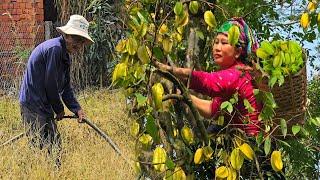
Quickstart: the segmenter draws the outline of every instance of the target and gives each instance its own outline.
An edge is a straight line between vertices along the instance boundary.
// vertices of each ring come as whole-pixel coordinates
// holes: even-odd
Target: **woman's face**
[[[228,37],[226,34],[220,33],[216,36],[216,37],[213,42],[212,51],[212,55],[214,59],[214,60],[220,67],[224,69],[229,67],[232,66],[239,57],[240,55],[240,49],[237,48],[233,46],[228,43]]]
[[[82,50],[86,42],[86,39],[80,36],[74,35],[65,35],[66,46],[67,50],[69,53],[73,53],[78,52]]]

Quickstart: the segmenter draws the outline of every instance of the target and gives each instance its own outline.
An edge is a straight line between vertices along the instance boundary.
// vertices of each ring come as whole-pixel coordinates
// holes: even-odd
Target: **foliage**
[[[237,94],[221,105],[222,116],[215,120],[207,120],[201,118],[191,102],[189,92],[185,86],[169,72],[156,69],[153,65],[156,60],[174,65],[183,65],[192,62],[197,66],[198,57],[201,61],[198,68],[210,70],[210,50],[211,40],[215,33],[216,26],[231,17],[239,15],[247,17],[247,21],[259,32],[264,32],[263,39],[278,39],[282,36],[272,34],[269,30],[270,24],[264,20],[279,19],[279,13],[273,9],[278,6],[276,2],[254,1],[248,1],[241,3],[234,1],[211,1],[183,2],[171,0],[157,1],[151,0],[132,1],[128,0],[123,4],[128,16],[125,20],[128,30],[126,37],[119,41],[115,49],[119,55],[120,62],[116,67],[113,76],[113,85],[124,87],[127,91],[127,97],[131,105],[131,113],[137,117],[131,128],[136,139],[136,163],[141,169],[138,174],[143,177],[157,178],[164,177],[169,179],[175,169],[179,169],[179,178],[192,177],[199,179],[212,179],[216,177],[232,179],[238,177],[263,179],[272,176],[273,178],[290,177],[297,175],[294,168],[290,169],[290,164],[296,166],[298,161],[290,160],[292,154],[283,146],[290,146],[286,141],[276,138],[273,124],[275,102],[271,93],[262,91],[255,93],[264,101],[264,109],[260,116],[264,126],[257,138],[248,137],[240,130],[232,127],[232,122],[224,122],[224,116],[233,117],[237,111],[235,105],[242,102],[248,111],[253,111],[248,101],[240,102]],[[296,126],[289,130],[285,120],[281,120],[280,128],[284,136],[290,134],[298,138],[298,134],[307,134],[309,128]],[[207,131],[208,127],[217,129],[213,135],[208,136]],[[234,31],[234,35],[230,42],[234,42],[238,34]],[[305,177],[313,177],[308,170]],[[175,89],[179,89],[182,93],[177,93]],[[310,164],[316,162],[310,160]],[[309,150],[306,154],[311,155]],[[244,15],[249,10],[253,10]]]
[[[81,50],[72,57],[74,62],[75,62],[72,67],[72,80],[76,88],[82,88],[93,86],[105,86],[111,83],[107,80],[110,79],[111,71],[114,66],[114,43],[121,37],[122,31],[118,17],[119,13],[118,10],[119,4],[113,1],[91,0],[79,0],[81,1],[73,0],[69,1],[63,0],[55,0],[59,16],[59,24],[65,24],[71,14],[80,14],[87,18],[90,21],[89,32],[95,43],[88,47],[83,51]]]
[[[115,60],[114,53],[115,42],[116,42],[120,39],[122,32],[119,22],[120,22],[117,16],[120,12],[117,12],[118,7],[116,4],[112,4],[107,1],[98,1],[92,1],[89,7],[91,11],[90,13],[92,17],[91,25],[89,30],[95,43],[88,48],[85,52],[85,57],[84,62],[87,66],[87,71],[91,73],[87,80],[90,85],[96,86],[98,85],[105,86],[111,83],[107,80],[110,79],[112,69],[113,69]],[[89,75],[84,73],[87,77]]]

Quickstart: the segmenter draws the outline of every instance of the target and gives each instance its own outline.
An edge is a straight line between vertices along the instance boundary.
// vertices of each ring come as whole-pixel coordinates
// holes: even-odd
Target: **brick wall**
[[[9,91],[13,89],[19,89],[20,82],[29,54],[34,47],[41,42],[44,41],[44,13],[43,0],[0,0],[0,90]]]
[[[5,49],[0,47],[0,51],[8,50],[12,50],[16,46],[31,47],[38,43],[39,41],[44,39],[44,28],[43,24],[44,18],[44,13],[43,0],[0,0],[0,41],[5,45]]]

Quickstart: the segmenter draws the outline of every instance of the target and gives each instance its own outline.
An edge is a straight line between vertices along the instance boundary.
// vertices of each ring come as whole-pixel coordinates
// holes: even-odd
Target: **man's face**
[[[79,51],[83,49],[84,45],[85,45],[87,40],[84,37],[76,35],[66,35],[65,37],[66,43],[66,47],[68,52],[70,53],[74,53]]]

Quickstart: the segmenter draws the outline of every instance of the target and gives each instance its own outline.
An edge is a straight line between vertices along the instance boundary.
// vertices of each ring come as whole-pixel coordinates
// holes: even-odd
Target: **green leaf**
[[[249,113],[253,113],[255,110],[251,105],[247,99],[245,99],[243,100],[244,104],[246,110],[247,109]]]
[[[227,107],[229,102],[227,101],[223,102],[220,106],[221,111],[222,110],[226,108]]]
[[[156,58],[160,60],[162,60],[164,57],[164,55],[160,47],[154,47],[153,49],[153,53]]]
[[[284,81],[284,76],[282,75],[278,77],[278,82],[279,86],[283,85]]]
[[[269,136],[265,139],[264,146],[264,151],[267,156],[270,152],[271,148],[271,140]]]
[[[292,131],[293,135],[296,135],[301,129],[302,128],[298,125],[293,125],[292,127]]]
[[[140,107],[144,106],[147,101],[147,97],[145,97],[141,94],[139,93],[135,93],[135,95],[137,99],[138,107]]]
[[[312,123],[316,126],[320,127],[320,118],[318,117],[314,118],[312,118],[310,119],[311,123]]]
[[[218,117],[218,119],[217,124],[222,126],[223,124],[224,126],[224,116],[222,115]]]
[[[169,169],[173,170],[175,167],[175,163],[169,158],[167,158],[165,163],[168,168]]]
[[[232,113],[233,109],[233,105],[230,103],[229,102],[227,109],[228,112],[231,113]]]
[[[240,31],[238,26],[234,25],[229,29],[228,34],[228,41],[230,45],[235,46],[238,42],[240,34]]]
[[[179,1],[175,4],[174,8],[174,12],[177,16],[181,16],[183,13],[183,6],[182,2],[179,2]]]
[[[259,94],[260,90],[258,89],[254,89],[253,92],[255,96]]]
[[[203,32],[199,30],[196,30],[196,35],[202,40],[206,39],[205,38]]]
[[[261,130],[258,134],[257,139],[256,137],[256,141],[258,145],[259,146],[260,146],[263,140],[263,137],[264,135],[262,131]]]
[[[139,10],[137,13],[138,16],[141,21],[141,22],[148,23],[148,21],[146,17],[141,13],[140,12]]]
[[[265,93],[267,102],[265,103],[271,105],[272,108],[276,108],[277,106],[277,105],[274,98],[272,93],[271,92],[267,92]]]
[[[310,134],[305,128],[301,127],[301,132],[302,132],[304,136],[309,136]]]
[[[286,146],[290,147],[292,146],[288,143],[279,139],[276,140],[278,141]]]
[[[155,143],[159,143],[160,139],[159,137],[159,133],[158,133],[159,131],[154,118],[150,115],[151,116],[147,116],[146,130],[148,134],[150,134],[153,139]]]
[[[274,86],[277,80],[277,77],[276,76],[272,76],[270,80],[269,78],[269,86],[272,87]]]
[[[220,106],[220,108],[221,110],[226,109],[230,114],[233,110],[233,107],[231,103],[228,101],[223,102]]]
[[[236,102],[237,101],[233,98],[232,98],[228,101],[232,104],[235,104]]]
[[[284,136],[285,137],[287,133],[287,124],[285,119],[281,119],[280,121],[280,125],[282,133]]]

